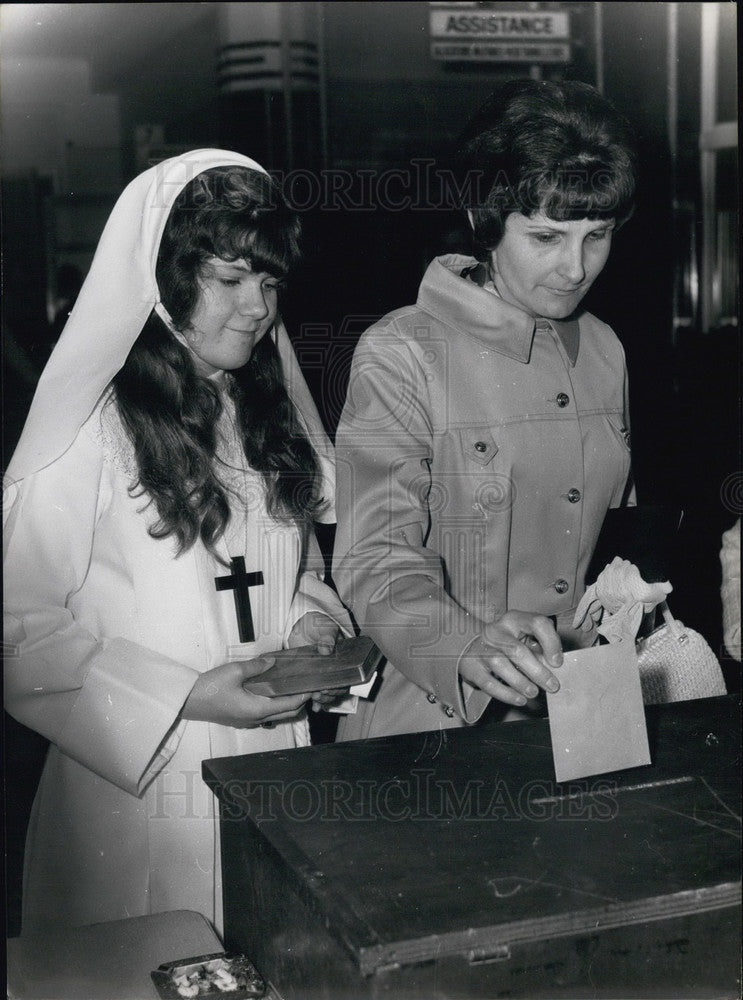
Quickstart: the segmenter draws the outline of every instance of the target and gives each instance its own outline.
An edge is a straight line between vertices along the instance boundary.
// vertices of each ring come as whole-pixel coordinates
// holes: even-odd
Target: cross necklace
[[[251,642],[255,640],[255,635],[250,600],[249,587],[263,585],[264,580],[262,571],[246,573],[244,556],[231,557],[232,574],[227,576],[215,577],[215,583],[217,591],[233,590],[240,642]]]
[[[244,643],[256,641],[250,598],[250,588],[264,585],[263,571],[246,572],[244,556],[230,557],[231,575],[215,577],[215,584],[217,591],[233,590],[233,594],[240,642]],[[241,465],[242,478],[244,487],[242,499],[245,504],[245,549],[247,553],[248,532],[247,519],[249,515],[248,505],[249,493],[247,486],[247,477],[244,466]],[[244,457],[242,446],[236,424],[230,414],[230,421],[233,439],[238,455]]]

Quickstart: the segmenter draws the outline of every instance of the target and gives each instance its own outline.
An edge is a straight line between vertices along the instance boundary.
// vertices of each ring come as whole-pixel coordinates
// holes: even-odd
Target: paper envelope
[[[633,640],[628,640],[565,653],[563,666],[554,670],[560,682],[560,690],[554,694],[546,693],[556,779],[563,781],[649,764],[650,758],[638,663]]]

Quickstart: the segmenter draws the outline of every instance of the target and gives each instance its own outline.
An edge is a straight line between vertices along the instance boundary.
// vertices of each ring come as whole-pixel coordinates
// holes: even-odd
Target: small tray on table
[[[244,955],[231,956],[221,952],[182,959],[161,964],[157,970],[151,972],[151,977],[160,997],[164,1000],[186,1000],[190,998],[209,1000],[219,997],[234,1000],[246,1000],[265,996],[267,987],[250,960]]]

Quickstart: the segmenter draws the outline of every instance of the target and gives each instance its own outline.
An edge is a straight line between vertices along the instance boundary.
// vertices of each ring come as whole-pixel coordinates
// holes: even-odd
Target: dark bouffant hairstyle
[[[218,388],[197,373],[190,354],[153,311],[113,384],[116,405],[135,449],[139,477],[132,487],[133,495],[147,494],[160,516],[149,532],[156,538],[176,537],[179,552],[188,550],[199,537],[212,553],[230,518],[229,489],[221,482],[217,460],[217,423],[223,407]],[[159,250],[156,273],[161,298],[177,329],[185,329],[197,303],[200,271],[209,257],[247,261],[255,272],[266,272],[283,281],[299,260],[300,222],[288,207],[275,183],[266,175],[246,168],[230,166],[211,169],[197,175],[181,192],[168,217]],[[226,376],[234,404],[247,463],[264,477],[269,513],[307,525],[320,509],[318,460],[304,432],[285,385],[280,359],[270,331],[257,344],[246,366]]]
[[[636,177],[636,152],[634,136],[628,121],[592,87],[578,82],[550,82],[521,79],[506,82],[493,93],[471,121],[459,143],[455,160],[462,208],[471,211],[476,255],[482,260],[500,244],[508,215],[515,212],[530,216],[540,211],[558,222],[583,218],[616,220],[617,227],[625,222],[633,212]]]

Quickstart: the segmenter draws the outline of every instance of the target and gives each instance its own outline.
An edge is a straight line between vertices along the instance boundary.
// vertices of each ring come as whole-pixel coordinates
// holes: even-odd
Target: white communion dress
[[[128,331],[109,352],[103,375],[81,373],[71,407],[61,407],[60,394],[74,383],[74,360],[84,356],[86,331],[105,275],[116,261],[105,248],[91,287],[83,288],[77,322],[74,313],[53,356],[8,473],[5,510],[5,695],[8,712],[51,742],[32,814],[25,856],[23,933],[51,924],[78,925],[176,909],[198,910],[221,928],[221,898],[218,828],[212,794],[201,779],[201,763],[206,758],[292,748],[307,741],[307,720],[242,730],[178,717],[198,674],[232,659],[248,659],[283,647],[293,625],[307,612],[320,609],[349,631],[349,617],[334,592],[322,582],[321,561],[314,535],[267,515],[262,478],[249,468],[234,435],[232,404],[227,392],[219,431],[220,476],[231,489],[232,516],[215,558],[200,541],[179,556],[173,538],[154,539],[147,531],[158,516],[147,496],[130,491],[137,474],[133,449],[106,384],[125,358],[156,298],[156,285],[136,302],[137,318],[125,315],[119,325],[101,312],[99,327]],[[165,216],[182,185],[195,172],[223,162],[257,166],[237,154],[201,150],[170,162],[182,171],[163,196],[163,164],[147,183],[138,178],[142,214],[151,203]],[[324,468],[326,496],[332,498],[332,455],[283,329],[277,332],[290,392]],[[234,585],[242,567],[248,575],[253,638],[240,631]],[[55,405],[60,406],[57,424],[51,422]],[[129,225],[131,203],[120,226]],[[159,242],[160,224],[151,227]]]

